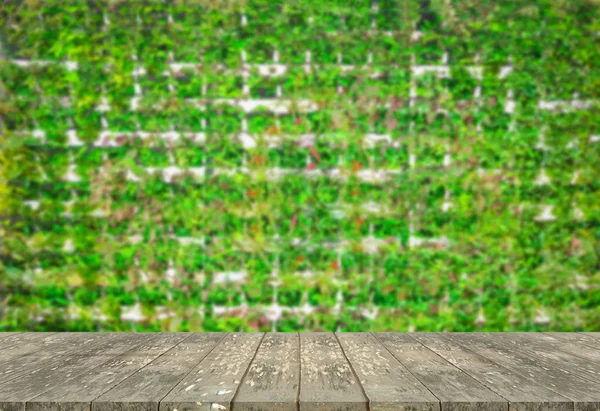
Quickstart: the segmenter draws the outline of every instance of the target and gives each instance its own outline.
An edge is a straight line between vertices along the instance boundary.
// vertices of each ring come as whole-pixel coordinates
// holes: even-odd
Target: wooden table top
[[[232,410],[260,411],[287,410],[407,410],[487,410],[491,411],[534,410],[600,410],[600,333],[216,333],[26,333],[0,333],[0,411],[26,410],[95,411],[131,410],[139,411]]]

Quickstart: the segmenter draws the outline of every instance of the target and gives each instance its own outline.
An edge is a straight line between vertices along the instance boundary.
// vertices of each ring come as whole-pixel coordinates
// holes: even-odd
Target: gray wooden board
[[[564,341],[542,333],[507,333],[500,335],[496,333],[483,335],[484,336],[506,342],[507,347],[512,347],[522,352],[527,352],[534,358],[549,365],[568,371],[595,382],[600,382],[600,351],[594,349]]]
[[[217,345],[213,351],[188,375],[161,401],[159,411],[214,410],[227,410],[231,408],[231,402],[257,350],[259,344],[265,333],[231,333]]]
[[[88,348],[94,345],[104,344],[119,334],[117,333],[109,333],[109,335],[102,333],[57,333],[47,337],[42,340],[35,340],[30,343],[17,345],[0,351],[0,385],[6,383],[29,373],[55,363],[65,356]]]
[[[600,350],[600,340],[589,335],[585,333],[571,332],[548,332],[543,334],[566,341],[570,342],[577,345],[584,346],[598,350]]]
[[[0,339],[1,339],[18,334],[20,333],[18,332],[0,332]]]
[[[59,361],[4,384],[0,385],[0,408],[4,411],[25,410],[26,402],[56,386],[71,380],[83,373],[111,359],[116,356],[132,349],[141,344],[153,334],[155,338],[157,333],[123,333],[100,344],[93,344],[87,349],[76,354],[62,357]],[[87,339],[92,338],[81,332],[80,343],[83,345]]]
[[[368,400],[361,386],[345,356],[334,333],[318,333],[300,333],[301,361],[301,369],[300,410],[341,410],[350,411],[359,410],[363,411],[368,410]]]
[[[596,340],[596,341],[600,342],[600,332],[587,332],[583,333],[576,333],[580,335],[584,335],[587,337],[591,337],[591,338]]]
[[[564,411],[573,410],[573,401],[525,378],[507,368],[503,367],[488,359],[444,337],[444,333],[413,333],[409,335],[455,366],[509,401],[510,409],[518,411],[560,410]]]
[[[18,346],[22,345],[29,344],[33,341],[42,339],[49,336],[57,334],[58,333],[44,332],[25,332],[23,333],[18,333],[13,335],[9,335],[5,337],[0,340],[0,350],[3,350],[12,347],[16,345]],[[0,355],[3,352],[0,351]]]
[[[373,333],[380,342],[414,375],[441,401],[441,411],[452,410],[506,411],[508,407],[507,400],[480,383],[472,377],[465,373],[406,334],[390,333]]]
[[[520,351],[518,347],[508,348],[505,343],[473,333],[446,333],[444,336],[489,359],[504,367],[509,369],[538,384],[546,387],[574,401],[574,410],[589,411],[598,411],[600,407],[600,390],[598,385],[586,379],[580,378],[564,370],[546,365],[528,354]]]
[[[390,411],[478,410],[487,411],[600,411],[600,350],[594,342],[600,342],[600,334],[588,333],[248,333],[24,333],[0,336],[0,404],[0,411],[175,411],[202,410],[267,411],[301,410]]]
[[[37,338],[24,340],[16,338],[17,336],[11,337],[10,342],[6,341],[7,344],[1,347],[0,352],[0,367],[7,362],[13,362],[16,358],[24,356],[28,354],[37,355],[42,355],[45,351],[47,349],[53,346],[58,347],[63,343],[73,337],[75,333],[43,333],[46,335]]]
[[[431,411],[440,409],[440,401],[416,378],[401,364],[390,353],[374,336],[368,333],[335,333],[348,360],[354,369],[367,396],[372,411],[411,410]]]
[[[191,337],[190,333],[165,333],[150,337],[139,346],[100,365],[83,374],[55,387],[51,390],[35,397],[27,402],[26,410],[37,411],[85,411],[90,409],[90,402],[125,379],[132,374],[172,348],[186,338]]]
[[[300,381],[300,342],[298,333],[268,333],[264,338],[258,349],[254,358],[234,398],[232,408],[236,411],[266,410],[270,411],[297,411],[297,404]]]
[[[584,333],[570,332],[548,332],[543,335],[548,335],[566,341],[598,350],[600,350],[600,339],[593,337],[588,334]]]
[[[170,350],[133,374],[108,391],[92,401],[92,411],[157,411],[161,400],[213,350],[216,345],[226,337],[227,333],[192,333],[191,337],[187,338]]]

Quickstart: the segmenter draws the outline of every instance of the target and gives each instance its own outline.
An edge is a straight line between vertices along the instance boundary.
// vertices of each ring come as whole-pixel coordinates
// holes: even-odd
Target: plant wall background
[[[600,5],[598,1],[314,0],[98,2],[50,1],[4,1],[1,7],[0,115],[2,119],[0,201],[0,331],[21,330],[345,331],[600,330],[600,110]]]

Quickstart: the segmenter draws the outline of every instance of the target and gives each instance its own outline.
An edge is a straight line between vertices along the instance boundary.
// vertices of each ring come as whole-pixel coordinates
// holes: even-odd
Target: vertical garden
[[[32,1],[3,1],[0,8],[0,331],[24,330],[253,331],[600,331],[600,1],[546,0],[408,0]]]

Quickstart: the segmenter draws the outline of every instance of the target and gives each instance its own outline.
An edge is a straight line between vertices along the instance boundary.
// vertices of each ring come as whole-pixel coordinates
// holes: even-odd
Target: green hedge
[[[8,2],[0,11],[2,141],[0,151],[0,330],[197,330],[486,331],[600,331],[600,115],[598,100],[600,87],[599,6],[598,1],[441,1],[392,0],[345,2],[296,0],[99,2],[53,1]],[[168,180],[148,171],[152,169],[189,170]],[[387,173],[387,181],[369,180],[369,170]],[[269,177],[276,167],[291,172],[274,181]],[[564,109],[548,110],[540,102],[563,102]],[[280,111],[268,105],[282,99],[290,104]],[[386,138],[370,145],[365,142],[370,133]],[[303,110],[303,100],[311,101],[317,110]],[[435,74],[445,61],[448,76]],[[251,112],[244,109],[245,100],[257,104]],[[481,77],[472,75],[472,66],[481,66]],[[572,99],[589,103],[574,109]],[[333,169],[346,176],[343,180],[331,175]],[[274,322],[272,309],[284,310]],[[378,242],[372,253],[366,240]],[[309,50],[311,71],[304,68]]]

